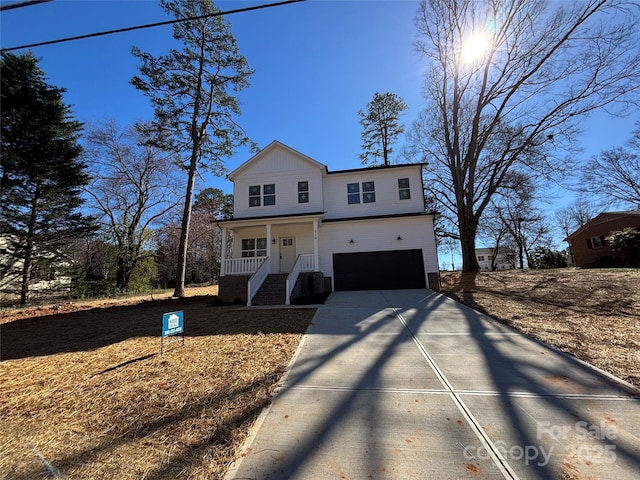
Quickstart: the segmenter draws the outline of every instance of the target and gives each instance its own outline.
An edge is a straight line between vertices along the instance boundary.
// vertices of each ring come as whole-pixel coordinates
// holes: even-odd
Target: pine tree
[[[18,55],[6,52],[1,59],[1,131],[0,234],[8,246],[7,254],[14,258],[10,265],[20,266],[20,302],[26,304],[33,270],[44,263],[62,262],[64,248],[72,238],[76,238],[91,229],[91,219],[82,215],[79,209],[82,204],[81,189],[88,181],[85,165],[78,159],[82,149],[78,143],[82,124],[72,119],[70,107],[63,103],[64,89],[47,84],[44,72],[39,68],[37,59],[30,53]],[[11,272],[2,272],[3,276]]]
[[[399,123],[400,116],[408,107],[401,97],[392,93],[381,94],[376,92],[371,102],[368,103],[366,112],[361,110],[358,112],[363,130],[361,135],[363,152],[360,156],[363,164],[374,163],[381,158],[384,165],[390,165],[389,154],[393,153],[392,145],[404,131],[404,126]]]
[[[189,172],[182,221],[176,284],[174,296],[180,297],[184,296],[188,239],[196,175],[200,166],[220,175],[225,172],[223,159],[232,155],[237,146],[250,143],[245,133],[234,120],[240,113],[239,102],[235,94],[249,85],[248,80],[253,73],[245,57],[241,55],[235,39],[230,30],[230,24],[222,18],[211,0],[182,0],[176,1],[162,0],[161,5],[167,13],[178,19],[199,18],[174,24],[173,37],[183,45],[181,50],[172,49],[167,55],[155,57],[134,47],[133,53],[142,63],[140,67],[141,76],[134,77],[131,83],[151,99],[155,114],[155,118],[147,132],[157,147],[182,155],[184,169]]]

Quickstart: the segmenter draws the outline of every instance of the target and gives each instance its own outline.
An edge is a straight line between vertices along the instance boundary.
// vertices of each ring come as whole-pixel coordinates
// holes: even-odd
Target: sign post
[[[170,344],[181,340],[183,347],[184,345],[184,315],[183,311],[176,311],[163,314],[162,325],[161,348],[161,354],[162,356],[164,347]],[[169,337],[177,337],[181,337],[172,339]],[[166,342],[165,339],[169,339]]]

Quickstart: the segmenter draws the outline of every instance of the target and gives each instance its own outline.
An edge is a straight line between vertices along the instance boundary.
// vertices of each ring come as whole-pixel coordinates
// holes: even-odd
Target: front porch
[[[299,255],[292,271],[287,274],[268,273],[270,269],[270,257],[264,257],[254,258],[249,262],[244,259],[226,259],[227,272],[233,272],[219,278],[219,297],[224,301],[245,303],[249,306],[256,305],[290,305],[301,297],[310,297],[324,294],[327,290],[326,282],[323,273],[316,270],[312,255]]]
[[[218,223],[222,230],[222,251],[219,296],[224,301],[245,301],[249,307],[269,276],[269,289],[276,291],[273,297],[284,299],[276,303],[289,305],[302,291],[300,279],[302,273],[307,278],[313,278],[313,293],[324,293],[324,281],[320,281],[318,233],[320,214],[266,219],[235,219]]]

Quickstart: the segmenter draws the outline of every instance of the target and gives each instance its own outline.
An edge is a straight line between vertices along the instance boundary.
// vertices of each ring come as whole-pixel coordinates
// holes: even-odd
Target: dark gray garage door
[[[413,250],[405,250],[333,254],[334,288],[338,291],[372,290],[426,288],[422,250],[417,249]]]

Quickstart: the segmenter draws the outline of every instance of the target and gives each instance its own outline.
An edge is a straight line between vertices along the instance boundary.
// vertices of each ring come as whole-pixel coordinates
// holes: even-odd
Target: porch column
[[[227,242],[227,228],[222,226],[222,234],[221,253],[220,276],[221,277],[226,275],[226,270],[225,266],[226,262]]]
[[[319,273],[319,251],[318,228],[318,221],[314,219],[313,224],[313,233],[314,255],[314,271]]]
[[[266,225],[267,249],[267,257],[268,257],[273,261],[271,257],[272,253],[272,227],[271,223]]]

